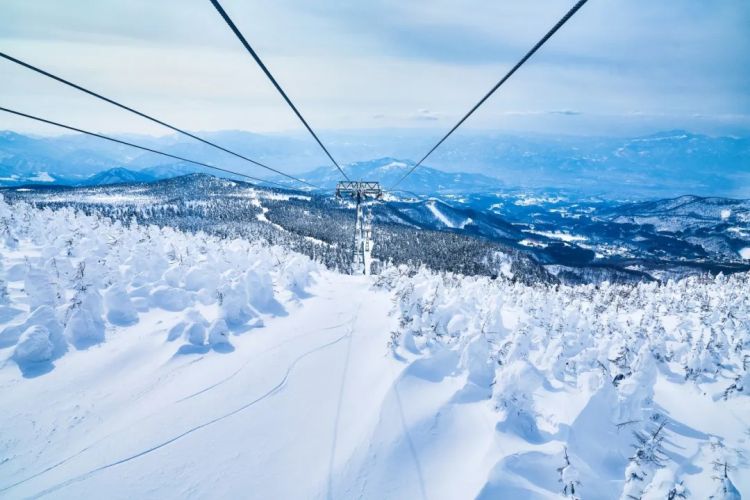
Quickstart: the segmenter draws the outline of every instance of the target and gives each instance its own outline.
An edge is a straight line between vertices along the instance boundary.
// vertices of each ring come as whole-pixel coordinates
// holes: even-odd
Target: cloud
[[[579,111],[569,110],[553,110],[552,111],[548,111],[545,113],[549,114],[554,115],[575,116],[580,115],[583,113]]]
[[[571,110],[510,110],[502,113],[503,115],[508,116],[534,116],[551,115],[574,116],[582,115],[583,113],[581,111]]]
[[[274,2],[227,0],[225,7],[311,124],[316,128],[425,127],[462,116],[572,5],[572,0],[546,0],[542,2],[487,2],[483,0],[350,0],[279,0]],[[707,2],[703,0],[616,0],[588,3],[462,127],[569,133],[588,133],[640,126],[645,133],[654,128],[685,128],[695,123],[704,132],[746,128],[750,107],[750,66],[736,63],[750,53],[750,1]],[[207,130],[236,129],[259,131],[301,130],[299,123],[207,2],[90,0],[3,0],[0,41],[5,52],[186,128]],[[0,95],[19,109],[105,132],[165,132],[145,123],[6,62],[0,61]],[[0,115],[0,130],[20,124]],[[25,130],[47,133],[35,124]]]
[[[423,121],[436,121],[440,119],[439,115],[427,109],[419,109],[418,111],[410,116],[412,120]]]

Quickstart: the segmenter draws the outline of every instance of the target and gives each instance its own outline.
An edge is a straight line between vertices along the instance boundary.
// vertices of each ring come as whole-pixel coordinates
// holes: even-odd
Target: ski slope
[[[389,291],[373,288],[372,279],[337,274],[313,267],[288,270],[298,257],[280,249],[248,248],[261,261],[252,274],[255,287],[268,286],[262,272],[269,260],[286,260],[270,273],[273,289],[249,298],[255,309],[225,342],[212,341],[210,334],[196,340],[193,329],[198,311],[208,324],[240,316],[236,308],[219,306],[205,296],[205,287],[227,288],[209,279],[199,257],[195,264],[186,250],[218,243],[209,238],[144,227],[126,228],[67,210],[54,212],[3,206],[6,221],[21,215],[27,222],[4,234],[3,273],[8,292],[0,338],[4,341],[0,383],[4,410],[0,416],[4,438],[0,446],[0,496],[6,498],[70,498],[75,496],[121,498],[194,498],[247,496],[257,498],[365,498],[438,496],[466,491],[465,477],[458,482],[446,476],[428,481],[425,476],[435,465],[419,454],[409,436],[411,424],[425,416],[452,384],[423,399],[405,371],[409,365],[393,357],[387,343],[397,324]],[[48,299],[62,316],[79,295],[74,286],[39,278],[45,271],[56,277],[66,254],[72,254],[66,274],[74,283],[76,262],[92,262],[94,255],[104,264],[88,290],[118,280],[119,293],[104,292],[100,301],[84,298],[76,309],[98,312],[105,320],[81,326],[93,331],[63,332],[63,352],[18,354],[29,338],[18,329],[39,322],[31,309]],[[192,290],[187,298],[170,297],[168,283]],[[153,271],[169,253],[175,262],[164,271]],[[56,343],[53,326],[44,324],[52,342]],[[480,487],[482,471],[478,468],[473,489]],[[233,255],[219,251],[214,257],[229,260]],[[96,333],[97,324],[106,324],[103,336]],[[129,244],[98,245],[112,239]],[[231,269],[222,278],[238,278]],[[86,235],[71,243],[70,234]],[[137,312],[133,321],[125,321],[132,310]],[[452,437],[465,445],[466,435]],[[52,268],[52,255],[61,260]],[[274,303],[261,312],[260,304]],[[128,266],[136,256],[138,267]],[[14,332],[16,345],[8,345]],[[143,286],[152,289],[145,298]]]
[[[553,287],[390,267],[377,277],[340,275],[284,248],[103,219],[69,210],[39,210],[24,204],[8,205],[0,201],[0,459],[0,498],[319,498],[323,499],[590,498],[682,498],[739,498],[750,493],[747,437],[750,427],[749,385],[750,311],[746,275],[670,283],[665,285]]]
[[[388,332],[388,301],[383,292],[373,297],[366,282],[326,275],[311,289],[312,297],[257,331],[234,338],[234,353],[211,352],[198,355],[175,355],[173,346],[164,342],[169,315],[156,314],[136,326],[118,331],[116,337],[98,347],[69,355],[49,375],[25,381],[3,370],[4,404],[14,412],[3,416],[3,429],[23,442],[4,469],[4,489],[8,482],[20,483],[2,493],[14,497],[96,497],[116,484],[120,487],[109,497],[140,498],[231,497],[243,493],[260,498],[342,497],[344,489],[352,486],[342,481],[339,472],[377,422],[378,408],[399,370],[394,361],[387,357],[383,331]]]

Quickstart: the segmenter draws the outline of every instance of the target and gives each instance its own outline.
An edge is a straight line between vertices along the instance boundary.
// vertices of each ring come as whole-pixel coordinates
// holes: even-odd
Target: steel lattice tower
[[[336,189],[336,196],[340,198],[347,197],[353,199],[356,204],[356,218],[354,232],[354,247],[352,263],[352,273],[369,275],[371,270],[372,234],[372,216],[366,205],[367,200],[381,199],[383,192],[378,182],[362,181],[340,181]]]

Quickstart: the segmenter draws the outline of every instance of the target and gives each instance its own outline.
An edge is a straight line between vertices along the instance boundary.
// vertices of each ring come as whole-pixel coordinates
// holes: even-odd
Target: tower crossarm
[[[337,183],[336,192],[336,197],[349,197],[362,200],[367,198],[374,199],[380,199],[383,194],[379,181],[341,181]]]

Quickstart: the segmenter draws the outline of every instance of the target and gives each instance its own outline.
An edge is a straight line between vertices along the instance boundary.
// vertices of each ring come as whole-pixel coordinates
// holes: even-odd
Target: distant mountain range
[[[158,178],[146,171],[135,171],[120,167],[116,167],[96,174],[88,178],[80,184],[87,185],[108,185],[124,183],[152,182]]]
[[[597,195],[610,198],[653,199],[689,194],[741,198],[750,197],[750,138],[713,137],[676,130],[636,138],[514,136],[475,132],[466,132],[448,141],[429,158],[427,165],[416,170],[399,188],[420,193],[473,192],[490,189],[557,189],[586,196]],[[58,183],[74,185],[155,180],[192,172],[211,172],[206,169],[86,136],[35,137],[0,131],[0,185],[17,185],[27,183]],[[417,156],[430,146],[432,136],[424,132],[396,131],[330,132],[324,138],[335,155],[353,177],[380,180],[389,186],[413,164],[410,160],[396,160]],[[303,136],[274,134],[262,135],[236,131],[201,133],[219,144],[271,166],[329,187],[339,178],[337,170],[328,163],[316,146]],[[131,141],[170,153],[261,177],[286,182],[270,173],[202,144],[172,135],[157,138],[148,136],[127,136]],[[381,158],[376,160],[358,161],[363,158]]]
[[[424,166],[420,166],[404,179],[402,183],[398,184],[396,194],[407,194],[412,193],[420,195],[485,192],[492,192],[504,188],[503,183],[499,179],[476,173],[463,173],[447,172]],[[414,167],[414,162],[390,158],[383,158],[374,160],[354,163],[346,165],[342,168],[351,179],[356,179],[380,182],[384,189],[389,189]],[[326,189],[334,188],[341,177],[338,171],[330,167],[320,167],[309,172],[301,174],[304,179]]]

